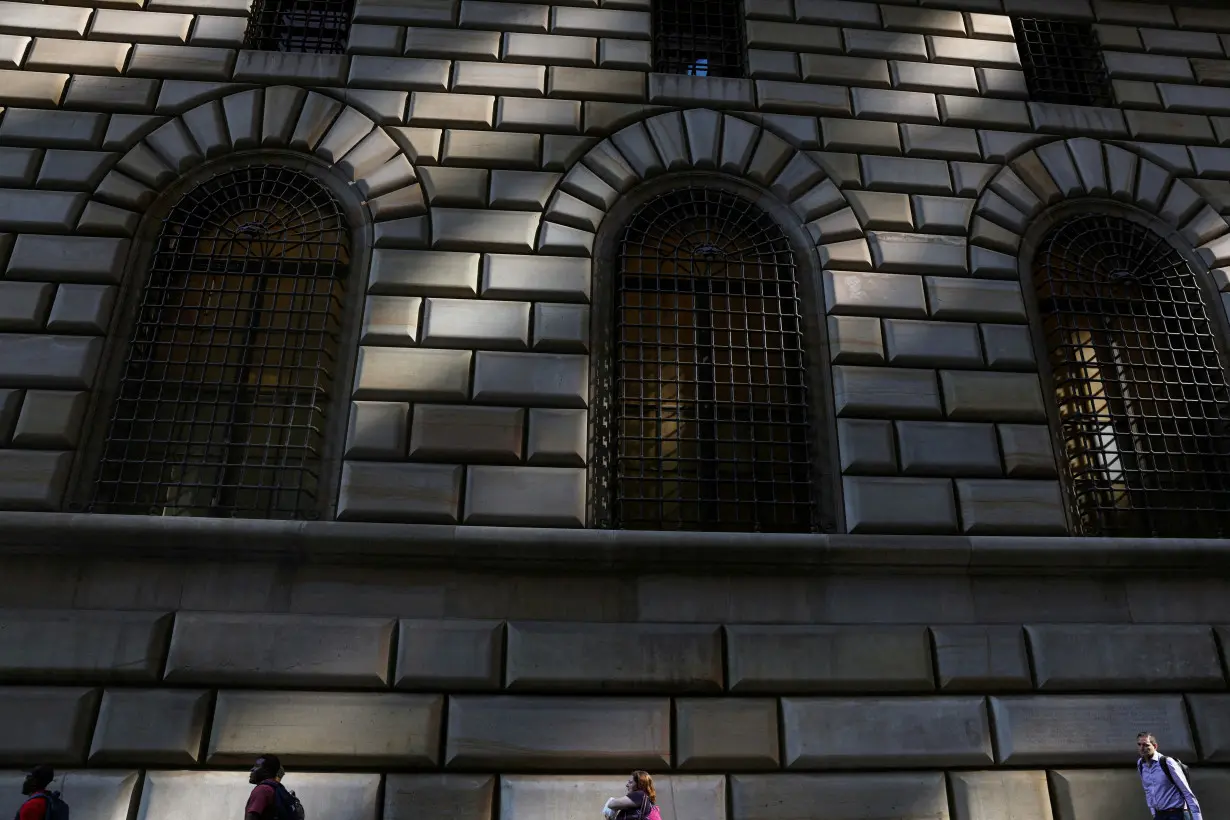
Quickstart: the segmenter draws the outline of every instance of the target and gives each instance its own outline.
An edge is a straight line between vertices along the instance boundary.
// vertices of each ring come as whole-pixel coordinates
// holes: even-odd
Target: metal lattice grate
[[[759,208],[732,193],[708,188],[685,188],[654,198],[636,214],[622,236],[615,300],[615,524],[621,528],[756,531],[809,531],[815,528],[809,403],[800,301],[793,255],[783,231]]]
[[[723,77],[745,77],[741,4],[734,0],[657,0],[652,7],[653,18],[655,71],[662,73]]]
[[[1040,102],[1102,106],[1111,104],[1110,84],[1098,42],[1091,24],[1078,22],[1030,18],[1013,18],[1013,25],[1017,46],[1031,99]]]
[[[1033,265],[1036,293],[1052,371],[1068,480],[1068,503],[1078,534],[1091,536],[1224,537],[1230,534],[1230,408],[1224,371],[1200,288],[1186,262],[1162,237],[1133,222],[1103,215],[1084,215],[1061,224],[1045,237]]]
[[[326,407],[334,372],[349,254],[348,229],[334,197],[309,176],[285,168],[262,166],[227,172],[204,182],[184,197],[164,224],[147,280],[106,440],[95,496],[95,511],[219,517],[305,518],[317,514]]]
[[[271,51],[342,54],[346,49],[353,10],[353,0],[254,0],[245,40],[245,48]]]

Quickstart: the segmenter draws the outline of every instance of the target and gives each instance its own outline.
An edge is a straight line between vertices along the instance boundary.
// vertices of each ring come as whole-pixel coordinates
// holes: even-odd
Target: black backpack
[[[68,804],[61,799],[59,792],[42,792],[29,797],[27,801],[39,799],[47,800],[47,805],[44,820],[70,820],[70,810]],[[20,807],[14,819],[20,820]]]
[[[276,816],[275,820],[305,820],[305,813],[303,805],[294,792],[288,790],[280,782],[273,780],[268,780],[264,782],[273,788],[275,799],[274,803]],[[45,820],[61,820],[58,818],[49,818]],[[67,816],[62,820],[68,820]]]

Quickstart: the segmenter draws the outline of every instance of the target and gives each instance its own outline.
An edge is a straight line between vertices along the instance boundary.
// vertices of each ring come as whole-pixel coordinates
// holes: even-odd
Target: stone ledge
[[[570,572],[606,572],[627,567],[630,559],[659,569],[762,572],[825,573],[846,569],[928,568],[989,573],[1027,569],[1041,574],[1152,573],[1162,570],[1206,574],[1230,569],[1230,539],[1185,539],[807,534],[691,533],[312,521],[253,521],[0,511],[0,556],[126,558],[190,556],[198,560],[256,561],[293,558],[306,562],[342,561],[348,564],[464,567],[468,569],[566,569]]]

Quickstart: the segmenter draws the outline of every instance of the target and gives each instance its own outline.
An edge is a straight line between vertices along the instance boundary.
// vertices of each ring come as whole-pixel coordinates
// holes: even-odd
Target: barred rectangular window
[[[1031,99],[1038,102],[1101,106],[1111,104],[1110,85],[1098,41],[1090,23],[1031,18],[1013,18],[1013,25],[1017,46]]]
[[[353,12],[353,0],[254,0],[248,28],[245,35],[245,48],[271,51],[334,54],[345,53]]]
[[[745,77],[744,39],[742,27],[741,3],[735,0],[658,0],[652,5],[653,23],[654,71],[662,73],[722,77]]]

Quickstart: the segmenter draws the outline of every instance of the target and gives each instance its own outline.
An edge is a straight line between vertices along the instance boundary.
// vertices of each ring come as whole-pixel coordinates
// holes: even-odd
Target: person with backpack
[[[626,785],[626,796],[608,799],[603,812],[607,820],[662,820],[656,801],[656,793],[651,775],[644,770],[633,771]]]
[[[279,758],[271,754],[263,754],[256,761],[250,772],[249,781],[254,787],[246,804],[244,820],[304,820],[305,816],[303,806],[293,791],[288,791],[281,781],[285,773]]]
[[[13,820],[69,820],[69,807],[61,798],[59,792],[49,791],[48,787],[54,779],[55,773],[51,766],[39,765],[27,772],[22,788],[22,794],[27,796]]]
[[[1139,757],[1137,764],[1148,806],[1156,820],[1184,820],[1189,817],[1193,820],[1202,820],[1201,811],[1198,801],[1191,789],[1186,776],[1186,766],[1176,759],[1162,755],[1158,750],[1155,736],[1148,732],[1141,732],[1137,738]]]

